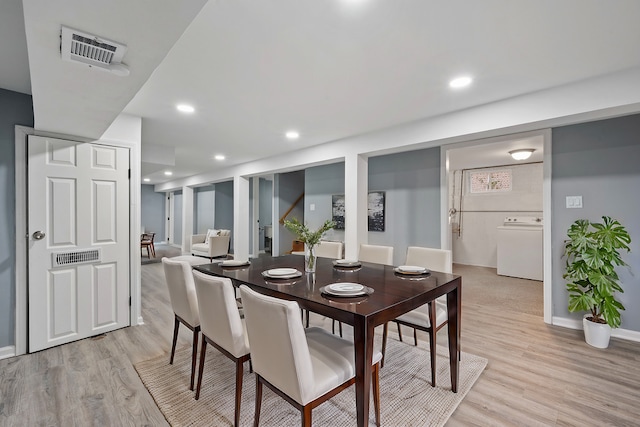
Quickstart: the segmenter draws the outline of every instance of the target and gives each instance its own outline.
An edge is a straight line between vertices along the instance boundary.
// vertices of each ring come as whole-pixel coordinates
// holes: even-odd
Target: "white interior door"
[[[29,136],[28,145],[29,299],[29,353],[102,333],[129,325],[130,288],[129,283],[129,150],[122,148],[33,136]]]

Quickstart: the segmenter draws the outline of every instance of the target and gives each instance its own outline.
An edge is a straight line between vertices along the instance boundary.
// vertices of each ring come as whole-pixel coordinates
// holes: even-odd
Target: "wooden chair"
[[[173,364],[180,322],[193,332],[192,351],[192,361],[190,385],[190,390],[194,389],[197,350],[199,333],[201,329],[200,322],[200,317],[197,300],[197,296],[193,279],[192,270],[192,265],[185,261],[175,260],[164,257],[162,261],[166,280],[169,291],[169,295],[175,318],[170,364]]]
[[[430,360],[431,364],[432,386],[436,385],[436,335],[438,331],[448,323],[446,307],[446,299],[442,297],[434,301],[426,304],[400,316],[393,321],[397,324],[399,338],[402,342],[402,336],[400,328],[403,325],[413,328],[414,334],[414,345],[417,345],[417,329],[429,333]],[[406,265],[410,265],[424,267],[436,271],[448,273],[452,273],[452,260],[451,251],[439,249],[418,247],[409,247],[407,251],[406,261]],[[388,323],[385,323],[383,331],[383,344],[382,351],[383,355],[382,364],[383,366],[388,330]]]
[[[147,233],[143,233],[141,236],[141,251],[146,248],[147,252],[147,255],[149,259],[150,259],[152,255],[155,259],[156,254],[155,251],[154,243],[155,233],[151,232]]]
[[[240,288],[243,303],[253,366],[256,377],[256,394],[254,426],[258,426],[262,399],[262,386],[265,385],[302,412],[302,427],[312,426],[312,409],[348,387],[355,382],[355,361],[354,346],[352,342],[330,334],[322,329],[314,327],[305,329],[299,319],[299,307],[296,302],[283,300],[257,293],[244,284]],[[373,355],[372,380],[376,425],[380,426],[379,375],[379,363],[382,354],[376,350]]]
[[[196,389],[195,399],[199,400],[205,362],[207,342],[234,362],[236,366],[236,374],[235,409],[234,426],[239,427],[243,374],[243,363],[250,359],[250,350],[245,327],[236,304],[235,291],[230,279],[212,276],[194,270],[193,274],[201,320],[202,341],[200,355],[198,378]]]

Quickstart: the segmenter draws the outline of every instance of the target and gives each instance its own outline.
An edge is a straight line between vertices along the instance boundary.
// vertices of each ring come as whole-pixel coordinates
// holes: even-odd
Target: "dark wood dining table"
[[[369,403],[371,383],[372,360],[374,349],[374,328],[443,295],[447,295],[449,357],[452,391],[457,393],[459,374],[461,296],[462,281],[460,276],[432,271],[428,275],[399,275],[392,266],[362,262],[358,268],[339,268],[333,265],[333,259],[318,258],[315,273],[304,273],[304,256],[286,255],[277,257],[261,257],[250,260],[250,265],[238,267],[227,267],[219,263],[199,265],[193,268],[204,273],[231,279],[236,287],[244,284],[261,293],[279,298],[296,301],[302,308],[353,326],[355,355],[357,426],[368,426]],[[330,296],[321,291],[322,287],[339,282],[359,283],[368,287],[374,292],[366,296],[347,298]],[[270,279],[263,276],[263,271],[276,268],[295,268],[303,273],[301,277],[290,279]]]

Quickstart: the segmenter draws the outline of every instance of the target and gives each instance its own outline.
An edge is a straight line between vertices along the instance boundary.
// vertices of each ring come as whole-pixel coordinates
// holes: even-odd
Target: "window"
[[[506,191],[511,191],[512,187],[512,174],[510,169],[505,170],[484,172],[472,172],[470,175],[470,192],[474,193],[501,192]]]

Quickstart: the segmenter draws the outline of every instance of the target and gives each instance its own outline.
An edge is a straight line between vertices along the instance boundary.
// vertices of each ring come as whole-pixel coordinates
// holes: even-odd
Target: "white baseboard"
[[[612,330],[611,336],[617,338],[623,339],[636,342],[640,342],[640,332],[636,331],[618,328]],[[552,322],[553,325],[578,330],[582,330],[582,320],[570,319],[558,317],[553,317]]]
[[[0,360],[5,358],[14,357],[16,354],[16,350],[15,346],[8,346],[0,348]]]

